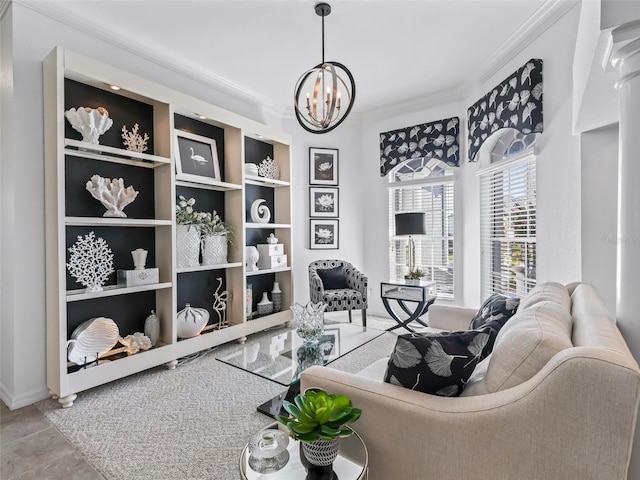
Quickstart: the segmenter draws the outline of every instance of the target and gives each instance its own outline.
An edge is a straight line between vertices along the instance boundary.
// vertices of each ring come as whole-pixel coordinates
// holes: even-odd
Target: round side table
[[[368,452],[362,439],[354,430],[353,434],[340,440],[340,448],[338,456],[333,465],[333,469],[340,480],[366,480],[368,469]],[[290,438],[288,448],[290,458],[287,464],[279,471],[268,474],[255,472],[248,464],[249,457],[248,444],[244,447],[240,456],[239,466],[240,480],[303,480],[306,475],[306,470],[300,459],[299,441]],[[276,422],[265,427],[265,429],[278,429],[280,424]]]

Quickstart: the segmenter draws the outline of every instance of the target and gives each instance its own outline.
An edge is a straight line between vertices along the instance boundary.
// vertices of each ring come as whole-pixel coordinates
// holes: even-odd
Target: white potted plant
[[[200,227],[206,215],[204,212],[196,212],[193,207],[195,203],[195,199],[191,198],[187,200],[184,196],[180,195],[178,204],[176,206],[176,219],[177,227],[176,232],[177,266],[179,268],[199,266],[200,240]]]
[[[200,225],[200,229],[202,237],[202,256],[204,265],[214,265],[227,263],[228,243],[235,244],[235,237],[233,227],[223,222],[214,209],[213,213],[205,212],[203,221]]]

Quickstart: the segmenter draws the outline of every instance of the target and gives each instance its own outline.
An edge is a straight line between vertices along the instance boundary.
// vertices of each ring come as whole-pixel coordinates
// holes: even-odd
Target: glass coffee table
[[[299,392],[299,380],[301,372],[313,365],[326,365],[368,343],[387,332],[348,323],[327,323],[317,345],[304,344],[293,327],[282,327],[255,334],[244,344],[236,344],[222,356],[216,357],[219,361],[288,387],[286,391],[261,405],[257,408],[260,412],[272,417],[280,414],[283,400],[291,401]]]
[[[340,439],[340,447],[338,455],[332,466],[333,471],[339,480],[366,480],[368,471],[368,452],[362,439],[355,431],[352,435]],[[248,444],[242,451],[239,464],[240,478],[244,480],[297,480],[304,479],[306,475],[306,469],[301,460],[299,442],[290,437],[287,449],[289,453],[289,459],[284,467],[276,472],[265,474],[254,471],[249,464],[249,453]],[[275,422],[264,429],[279,429],[279,424]]]

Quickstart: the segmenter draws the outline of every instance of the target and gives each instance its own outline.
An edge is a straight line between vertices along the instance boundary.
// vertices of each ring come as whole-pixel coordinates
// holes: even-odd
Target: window
[[[520,296],[525,294],[536,284],[536,163],[533,148],[535,141],[535,134],[524,135],[511,129],[502,132],[491,153],[492,164],[478,172],[481,179],[481,292],[483,300],[493,293],[513,292]]]
[[[403,279],[408,270],[408,258],[407,253],[408,237],[395,235],[395,213],[424,212],[426,235],[414,236],[415,248],[415,266],[425,272],[425,280],[438,282],[438,294],[440,298],[453,298],[454,292],[453,270],[454,260],[454,190],[453,169],[440,160],[424,158],[415,158],[403,162],[390,173],[389,188],[389,203],[390,275],[392,280]]]

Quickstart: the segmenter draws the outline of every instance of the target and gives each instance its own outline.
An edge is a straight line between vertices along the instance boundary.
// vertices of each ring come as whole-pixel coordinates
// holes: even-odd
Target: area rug
[[[36,405],[46,418],[80,451],[99,473],[109,480],[234,480],[238,478],[239,454],[251,436],[274,420],[256,411],[256,406],[283,391],[283,386],[215,360],[230,346],[223,345],[192,362],[180,365],[173,371],[158,367],[81,393],[71,408],[63,410],[55,400],[44,400]],[[394,348],[396,336],[387,333],[331,364],[329,367],[356,373]]]

